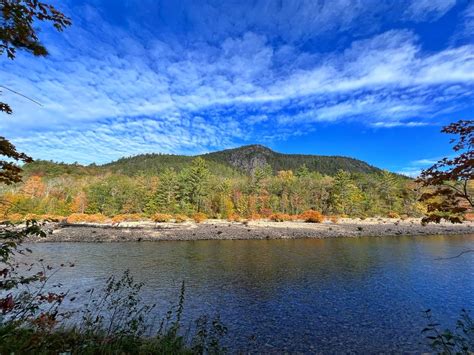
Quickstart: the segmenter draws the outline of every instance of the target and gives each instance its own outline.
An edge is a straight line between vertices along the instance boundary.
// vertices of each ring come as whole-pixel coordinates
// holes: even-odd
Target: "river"
[[[427,349],[421,331],[426,324],[422,311],[429,308],[443,326],[453,327],[462,307],[474,311],[474,253],[466,253],[457,258],[441,259],[455,256],[468,249],[474,249],[474,235],[458,236],[406,237],[372,237],[325,239],[275,240],[244,240],[120,243],[41,243],[29,245],[34,257],[54,265],[64,262],[73,262],[75,267],[62,269],[52,278],[75,292],[82,292],[92,287],[100,287],[111,274],[120,274],[128,268],[137,281],[144,281],[144,300],[157,304],[157,311],[161,316],[178,299],[181,282],[186,282],[185,323],[203,314],[212,315],[218,314],[230,331],[224,342],[231,351],[279,352],[285,350],[292,352],[332,352],[419,351]]]

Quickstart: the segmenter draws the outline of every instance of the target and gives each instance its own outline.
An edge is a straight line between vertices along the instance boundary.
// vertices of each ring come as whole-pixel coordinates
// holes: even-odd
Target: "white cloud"
[[[428,168],[436,163],[440,160],[442,159],[442,157],[438,157],[434,158],[430,157],[431,158],[425,158],[416,160],[409,162],[409,164],[398,171],[397,172],[397,173],[411,177],[415,178],[419,176],[424,169]]]
[[[462,28],[461,30],[460,37],[464,37],[464,38],[468,39],[468,41],[472,43],[474,40],[473,38],[474,34],[474,2],[471,2],[470,4],[465,10],[463,14]]]
[[[310,131],[316,122],[334,122],[344,120],[356,120],[374,127],[419,126],[436,121],[436,115],[463,108],[474,93],[474,45],[470,44],[427,53],[414,33],[406,30],[394,30],[353,42],[343,51],[316,52],[304,51],[293,41],[275,42],[267,33],[266,26],[278,26],[278,33],[289,32],[288,36],[303,39],[309,29],[319,29],[317,33],[350,28],[359,14],[369,11],[366,3],[341,1],[323,3],[311,1],[305,4],[305,11],[299,11],[296,0],[279,5],[273,1],[256,1],[254,11],[265,20],[250,17],[236,23],[238,35],[233,35],[230,9],[225,8],[221,16],[210,17],[218,23],[210,27],[228,36],[211,41],[181,42],[171,35],[166,42],[142,29],[139,33],[109,24],[91,7],[86,7],[82,18],[75,19],[74,27],[62,34],[46,33],[46,43],[51,52],[50,58],[40,59],[22,55],[14,62],[0,61],[0,82],[41,102],[43,108],[10,93],[1,93],[16,111],[11,120],[0,120],[0,129],[28,152],[39,157],[53,156],[64,147],[69,147],[71,156],[82,155],[74,160],[89,161],[93,152],[112,146],[113,150],[108,157],[154,150],[179,152],[226,145],[262,137],[277,139]],[[426,13],[448,11],[448,0],[444,3],[419,1],[410,3],[419,10],[424,6]],[[210,19],[193,17],[198,11],[192,2],[186,5],[194,31],[204,28]],[[203,12],[214,13],[218,10],[209,5]],[[179,6],[170,1],[163,11],[172,11],[167,7]],[[80,144],[86,145],[81,154]]]
[[[456,3],[456,0],[412,0],[410,5],[406,11],[405,15],[412,20],[417,21],[434,21],[438,19],[448,12]]]
[[[422,170],[421,169],[413,168],[405,168],[398,171],[396,171],[396,173],[407,176],[407,177],[416,178],[420,176]]]
[[[371,125],[378,128],[383,128],[404,127],[415,127],[426,126],[427,124],[428,123],[420,122],[415,122],[411,121],[405,122],[397,121],[389,122],[385,122],[379,121],[381,122],[375,122]]]
[[[143,118],[138,120],[117,120],[113,122],[96,124],[93,129],[84,130],[72,129],[56,132],[39,132],[12,139],[13,143],[22,151],[29,151],[33,157],[38,159],[55,160],[60,156],[62,160],[71,162],[76,161],[84,163],[103,163],[126,156],[149,152],[176,153],[195,154],[203,152],[203,147],[216,147],[227,146],[233,144],[226,135],[221,135],[217,126],[211,126],[205,123],[203,119],[199,117],[191,118],[180,118],[179,123],[173,123],[167,120],[159,121]],[[233,131],[235,135],[239,136],[239,126],[234,122],[221,122],[221,129]]]

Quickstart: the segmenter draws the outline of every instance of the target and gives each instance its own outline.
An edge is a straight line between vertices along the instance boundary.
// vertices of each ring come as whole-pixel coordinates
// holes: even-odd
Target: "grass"
[[[58,307],[50,307],[47,300],[37,308],[29,309],[31,302],[21,303],[21,298],[15,298],[15,305],[10,314],[0,316],[0,354],[21,354],[25,353],[46,354],[59,354],[63,353],[76,354],[211,354],[224,353],[225,349],[220,344],[221,339],[227,334],[227,329],[217,316],[210,320],[206,315],[197,319],[193,327],[185,327],[194,330],[185,332],[183,327],[182,316],[184,310],[185,290],[183,282],[178,303],[170,309],[160,323],[158,329],[152,336],[148,332],[153,327],[147,321],[152,318],[151,313],[155,306],[145,304],[141,298],[142,283],[135,283],[127,270],[120,278],[110,277],[101,291],[88,290],[88,295],[81,298],[83,309],[77,313],[61,312],[60,307],[63,298],[54,304]],[[72,318],[74,326],[68,326],[67,320]]]

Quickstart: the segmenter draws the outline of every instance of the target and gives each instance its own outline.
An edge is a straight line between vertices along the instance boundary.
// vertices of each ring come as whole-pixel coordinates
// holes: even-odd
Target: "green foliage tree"
[[[364,197],[362,192],[353,181],[350,173],[340,170],[334,178],[334,183],[331,190],[331,198],[332,208],[335,213],[349,215],[356,215],[360,214],[361,210],[360,206]]]
[[[87,190],[87,198],[88,204],[86,212],[91,213],[101,213],[105,215],[111,216],[123,213],[138,213],[142,212],[144,208],[146,191],[143,185],[142,185],[132,178],[121,175],[111,175],[91,184]]]
[[[178,176],[176,172],[172,169],[166,169],[163,173],[159,175],[159,183],[157,189],[151,198],[147,205],[147,212],[150,213],[162,212],[171,213],[175,213],[177,209],[177,200],[179,185]]]
[[[398,204],[400,203],[399,192],[399,185],[396,176],[388,171],[384,170],[379,176],[378,187],[380,196],[382,200],[383,204],[383,209],[385,213],[399,209],[398,208]]]
[[[197,212],[203,212],[205,205],[205,198],[209,192],[209,183],[210,173],[205,160],[199,157],[192,162],[190,167],[182,171],[181,178],[181,194],[183,202],[187,203],[195,208]]]
[[[265,164],[265,165],[261,167],[257,167],[251,176],[251,183],[250,188],[252,193],[259,193],[264,186],[265,185],[265,181],[270,178],[273,174],[272,168],[269,164]]]
[[[300,178],[308,177],[310,174],[310,172],[306,164],[303,164],[296,172],[296,176]]]

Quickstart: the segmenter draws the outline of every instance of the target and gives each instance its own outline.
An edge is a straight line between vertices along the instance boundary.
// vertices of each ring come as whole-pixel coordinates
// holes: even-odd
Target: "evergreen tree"
[[[310,172],[306,164],[304,164],[300,166],[300,167],[296,172],[296,176],[300,178],[304,178],[309,176],[310,174]]]
[[[392,211],[398,210],[400,206],[400,199],[399,195],[398,182],[394,174],[393,174],[385,170],[379,175],[378,183],[379,195],[383,203],[383,208],[385,213]]]
[[[159,184],[155,193],[150,200],[147,205],[147,212],[151,214],[151,213],[162,212],[172,213],[176,212],[177,205],[178,181],[178,177],[176,173],[173,169],[166,169],[159,177]]]
[[[199,212],[203,211],[205,203],[205,198],[209,192],[209,183],[210,173],[205,160],[201,158],[196,158],[191,164],[191,166],[182,172],[182,183],[181,187],[182,191],[182,195],[184,202],[189,204],[192,208]]]
[[[339,214],[350,215],[356,215],[361,213],[361,204],[364,197],[362,192],[354,182],[351,177],[351,174],[345,171],[339,170],[334,179],[334,183],[331,192],[331,202],[333,211]]]

